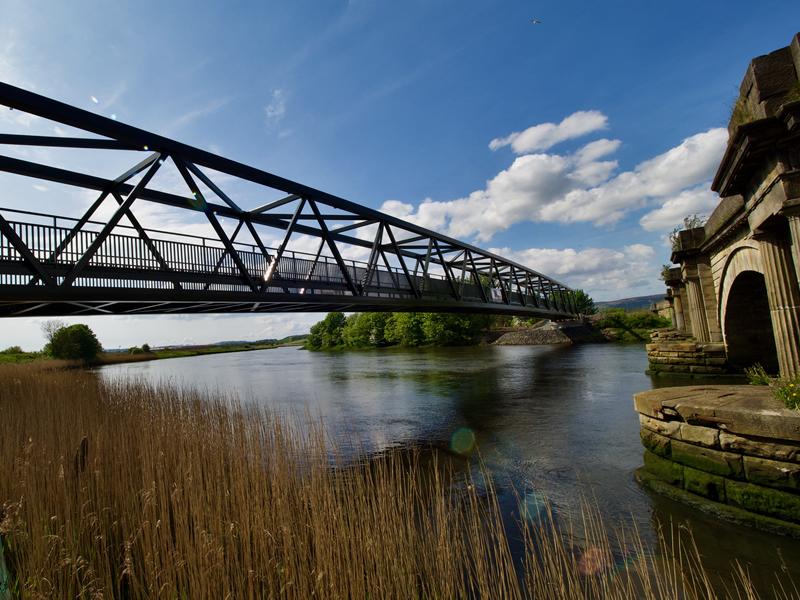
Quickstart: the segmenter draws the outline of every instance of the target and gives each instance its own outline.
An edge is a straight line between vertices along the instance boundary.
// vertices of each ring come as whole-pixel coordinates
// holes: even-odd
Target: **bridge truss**
[[[0,82],[0,104],[83,132],[79,137],[0,133],[0,148],[89,150],[140,155],[128,170],[112,179],[26,159],[32,152],[17,152],[17,156],[0,155],[0,171],[87,190],[95,196],[80,217],[64,217],[28,210],[0,208],[0,316],[34,316],[108,314],[365,311],[482,312],[567,319],[576,312],[573,292],[565,285],[511,260],[367,207],[235,161]],[[170,228],[145,227],[134,212],[150,204],[203,220],[208,235],[196,235]],[[256,185],[257,208],[246,209],[232,191],[238,181]],[[169,167],[175,175],[168,190],[158,189],[154,182]],[[300,237],[306,251],[291,248]]]

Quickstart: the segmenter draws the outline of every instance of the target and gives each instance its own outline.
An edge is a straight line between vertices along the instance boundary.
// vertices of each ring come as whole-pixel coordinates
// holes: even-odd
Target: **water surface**
[[[636,524],[645,538],[651,540],[657,523],[689,524],[702,553],[712,569],[726,570],[732,557],[749,564],[751,574],[763,583],[778,567],[778,552],[793,570],[800,564],[800,542],[721,522],[644,491],[634,482],[633,471],[643,463],[638,418],[633,408],[633,393],[658,386],[697,383],[689,380],[652,379],[644,373],[648,362],[642,345],[607,345],[569,346],[488,346],[464,348],[384,349],[359,352],[313,353],[291,348],[181,358],[103,367],[100,371],[105,378],[137,377],[225,393],[285,413],[308,413],[323,420],[330,433],[347,444],[359,446],[369,452],[414,445],[449,446],[454,434],[468,428],[476,437],[481,454],[498,483],[502,507],[510,517],[517,511],[517,493],[550,501],[558,514],[578,514],[580,497],[592,496],[609,523],[625,520]]]

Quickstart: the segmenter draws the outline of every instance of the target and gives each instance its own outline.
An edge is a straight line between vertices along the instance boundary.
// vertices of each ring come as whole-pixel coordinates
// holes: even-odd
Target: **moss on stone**
[[[734,506],[713,501],[668,484],[653,475],[643,467],[635,471],[635,478],[643,487],[668,498],[682,503],[704,512],[734,523],[753,527],[776,534],[785,535],[800,539],[800,526],[790,522],[765,515],[760,515]]]
[[[800,496],[777,490],[749,483],[725,480],[725,491],[727,502],[749,511],[772,516],[792,522],[800,522]]]
[[[750,122],[755,119],[752,113],[745,97],[739,96],[733,106],[730,121],[730,126],[734,129],[739,126]]]
[[[645,449],[644,456],[644,469],[657,478],[672,485],[683,486],[683,467],[679,464],[675,463],[670,460],[661,457]]]
[[[800,491],[800,465],[786,462],[748,456],[743,459],[745,468],[746,478],[749,482],[759,485],[782,488],[796,491]]]
[[[687,466],[709,473],[726,477],[733,477],[740,478],[744,475],[741,456],[736,454],[697,446],[672,439],[671,446],[671,456],[673,460]]]
[[[684,467],[683,471],[684,483],[684,489],[689,492],[700,495],[715,501],[721,502],[725,502],[725,481],[723,477],[717,475],[713,475],[690,467]]]
[[[659,434],[645,428],[641,428],[640,431],[640,435],[643,446],[648,450],[659,456],[666,457],[670,457],[670,438]]]

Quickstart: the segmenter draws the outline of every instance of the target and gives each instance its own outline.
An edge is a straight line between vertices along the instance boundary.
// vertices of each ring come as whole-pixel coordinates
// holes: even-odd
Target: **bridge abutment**
[[[723,342],[731,365],[739,368],[761,363],[787,377],[800,376],[800,122],[800,37],[798,33],[789,46],[752,60],[741,86],[741,92],[729,124],[730,140],[712,186],[722,196],[718,206],[704,225],[679,232],[674,241],[672,260],[680,268],[671,269],[667,277],[676,328],[702,342]],[[773,359],[769,337],[773,337],[777,360]],[[764,289],[768,311],[764,313]]]

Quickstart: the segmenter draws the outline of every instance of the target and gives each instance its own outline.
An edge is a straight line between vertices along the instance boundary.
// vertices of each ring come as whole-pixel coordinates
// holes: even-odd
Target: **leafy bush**
[[[10,346],[4,350],[0,351],[0,354],[22,354],[23,352],[22,348],[19,346]]]
[[[70,360],[80,360],[89,361],[95,358],[102,351],[102,347],[91,329],[86,324],[76,324],[71,326],[64,326],[54,331],[50,342],[46,347],[46,352],[55,358]]]

